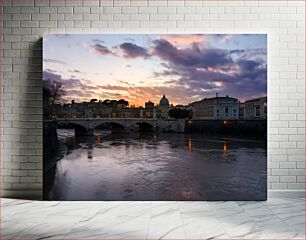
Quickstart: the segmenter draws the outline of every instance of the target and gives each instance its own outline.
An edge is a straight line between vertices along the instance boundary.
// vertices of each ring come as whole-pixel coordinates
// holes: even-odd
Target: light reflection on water
[[[49,199],[68,200],[237,200],[263,200],[266,195],[266,145],[265,141],[206,136],[198,134],[172,134],[139,133],[129,134],[119,133],[115,134],[108,131],[97,131],[93,137],[74,137],[74,130],[64,129],[58,130],[60,140],[67,146],[68,152],[57,164],[54,184],[49,194]]]

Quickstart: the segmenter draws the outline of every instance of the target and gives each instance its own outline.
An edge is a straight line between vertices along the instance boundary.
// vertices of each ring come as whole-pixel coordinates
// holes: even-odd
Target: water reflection
[[[188,151],[191,152],[192,150],[192,140],[190,139],[188,139]]]
[[[114,133],[107,131],[97,131],[93,137],[75,137],[73,130],[62,129],[57,131],[61,140],[67,147],[67,153],[57,164],[54,184],[49,193],[49,199],[68,200],[233,200],[237,199],[244,200],[263,200],[266,195],[266,143],[262,141],[210,136],[204,136],[200,134],[176,134],[136,133],[132,134]]]

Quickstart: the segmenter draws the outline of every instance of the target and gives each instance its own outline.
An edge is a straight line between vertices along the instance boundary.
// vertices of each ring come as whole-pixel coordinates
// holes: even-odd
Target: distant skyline
[[[178,34],[80,34],[64,35],[50,34],[43,37],[43,80],[60,81],[66,94],[63,98],[64,103],[73,100],[77,102],[86,101],[95,98],[99,100],[110,99],[124,99],[129,101],[130,105],[143,106],[145,102],[150,100],[157,104],[162,96],[166,95],[172,105],[185,104],[206,98],[215,96],[217,92],[222,96],[228,95],[243,101],[249,99],[267,95],[267,36],[263,34]]]

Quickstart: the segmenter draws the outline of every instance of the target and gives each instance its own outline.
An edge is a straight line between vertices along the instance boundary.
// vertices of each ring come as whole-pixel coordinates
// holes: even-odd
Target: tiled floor
[[[52,202],[6,199],[1,199],[2,211],[1,223],[3,239],[133,239],[272,239],[305,239],[305,199],[282,199],[274,198],[264,202]]]

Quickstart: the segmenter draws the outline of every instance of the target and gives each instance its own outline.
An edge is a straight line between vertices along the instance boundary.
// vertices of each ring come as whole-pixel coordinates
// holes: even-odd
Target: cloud
[[[211,49],[207,48],[202,50],[196,43],[191,44],[191,48],[179,49],[174,46],[166,40],[160,39],[153,42],[154,44],[153,53],[160,58],[169,62],[175,65],[187,66],[204,67],[204,68],[211,67],[226,65],[231,63],[231,59],[228,55],[227,51],[219,49]]]
[[[43,73],[43,80],[57,81],[58,82],[62,83],[63,86],[72,87],[76,87],[80,85],[81,83],[82,82],[78,79],[74,79],[72,78],[68,79],[64,79],[63,80],[62,75],[53,73],[53,71],[51,72],[47,70],[44,70]]]
[[[180,87],[179,88],[175,85],[169,86],[134,86],[130,85],[126,86],[118,85],[106,85],[104,86],[98,86],[100,94],[97,95],[103,99],[106,97],[105,93],[107,93],[107,97],[113,99],[117,99],[119,95],[126,100],[128,100],[132,104],[141,105],[143,106],[145,101],[150,100],[157,104],[161,98],[163,94],[166,94],[172,104],[180,104],[190,102],[193,98],[191,97],[201,93],[201,89],[196,89]]]
[[[48,69],[44,69],[49,72],[56,73],[57,71],[52,69],[46,68]]]
[[[133,38],[125,38],[124,41],[131,42],[135,42],[135,39]]]
[[[150,53],[149,55],[148,50],[133,43],[126,42],[121,44],[120,43],[119,47],[123,52],[123,57],[128,58],[134,58],[141,57],[146,58],[150,57]]]
[[[80,71],[76,69],[77,70],[68,70],[68,72],[73,73],[84,73]]]
[[[88,92],[83,92],[78,90],[70,89],[69,92],[69,97],[73,99],[70,100],[75,100],[77,98],[81,98],[79,97],[85,98],[89,97],[89,96]]]
[[[123,81],[121,80],[117,82],[131,86],[135,86],[135,84],[132,84],[126,81]]]
[[[164,34],[160,36],[160,39],[162,39],[166,40],[172,44],[173,45],[178,45],[182,46],[187,45],[194,43],[198,43],[205,42],[207,41],[207,37],[205,35],[199,34]]]
[[[252,71],[261,64],[257,62],[252,60],[239,60],[237,63],[240,67],[242,70],[243,71]]]
[[[80,91],[85,90],[83,91],[90,90],[95,90],[96,88],[96,86],[94,85],[88,80],[79,79],[74,77],[72,78],[63,78],[63,76],[59,74],[56,74],[47,70],[44,70],[43,73],[43,80],[45,80],[56,81],[61,83],[65,91],[67,90],[68,92],[73,89],[79,89]]]
[[[105,44],[105,41],[98,39],[94,39],[92,40],[94,43]]]
[[[266,95],[267,74],[266,63],[261,51],[257,53],[253,51],[251,52],[244,50],[234,51],[244,54],[238,59],[234,59],[230,56],[233,52],[227,50],[204,47],[194,43],[188,48],[180,49],[163,39],[154,40],[153,54],[165,61],[162,65],[164,67],[164,71],[158,73],[154,73],[156,77],[162,76],[166,76],[171,79],[164,83],[174,86],[175,84],[177,89],[183,88],[192,89],[197,89],[193,96],[197,95],[200,99],[206,97],[212,97],[217,92],[224,95],[229,95],[243,99],[241,100]],[[250,59],[250,54],[253,57]]]
[[[50,58],[46,59],[44,57],[43,62],[48,63],[54,63],[59,64],[66,65],[66,62],[58,60],[52,59],[48,59]]]
[[[43,80],[60,81],[58,82],[62,81],[62,76],[60,74],[56,74],[53,72],[57,72],[56,71],[49,69],[48,70],[44,70],[43,73]]]
[[[266,65],[267,59],[267,49],[259,48],[255,49],[250,49],[246,50],[244,54],[239,57],[240,60],[253,60],[258,62],[265,63]]]
[[[105,99],[116,99],[123,98],[129,101],[130,103],[138,105],[143,105],[146,100],[150,99],[156,103],[158,103],[164,92],[173,103],[181,103],[187,101],[188,97],[198,93],[199,91],[196,89],[191,89],[181,88],[179,89],[175,86],[137,86],[130,84],[127,82],[121,81],[122,85],[94,85],[90,82],[88,80],[84,81],[76,78],[63,78],[62,75],[49,72],[45,70],[43,73],[43,79],[45,80],[56,81],[61,83],[64,91],[65,91],[65,101],[69,102],[73,100],[80,102],[85,100],[87,101],[92,98]]]
[[[128,93],[128,87],[119,86],[111,85],[98,85],[92,84],[92,82],[88,80],[84,79],[80,79],[73,77],[68,78],[64,78],[62,75],[53,73],[53,70],[49,71],[47,69],[43,71],[43,80],[46,81],[46,80],[55,81],[61,83],[63,89],[65,93],[65,101],[69,103],[72,99],[78,102],[87,101],[92,98],[97,98],[101,99],[110,98],[116,99],[120,97],[123,98],[124,94],[122,93]]]
[[[241,54],[245,52],[245,50],[241,49],[237,49],[233,50],[230,50],[230,53],[233,54]]]
[[[222,43],[225,43],[229,41],[233,36],[234,35],[228,34],[218,34],[214,35],[216,39],[218,40]]]
[[[91,48],[92,52],[98,55],[107,55],[116,56],[116,54],[112,51],[110,50],[105,46],[99,43],[95,43],[95,44],[91,46]]]

